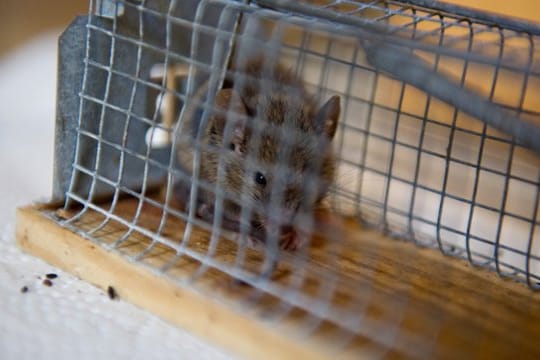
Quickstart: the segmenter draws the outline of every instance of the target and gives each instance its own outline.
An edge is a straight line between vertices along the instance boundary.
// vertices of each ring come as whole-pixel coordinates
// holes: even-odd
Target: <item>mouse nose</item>
[[[282,225],[280,228],[280,235],[286,234],[290,234],[290,233],[294,232],[294,227],[290,224],[286,224],[288,225]]]

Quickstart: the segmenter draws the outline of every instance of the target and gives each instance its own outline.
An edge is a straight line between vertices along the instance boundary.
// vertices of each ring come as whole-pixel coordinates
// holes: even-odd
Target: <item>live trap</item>
[[[53,203],[19,210],[18,237],[21,247],[102,287],[114,286],[120,296],[241,354],[257,358],[330,357],[454,357],[473,354],[509,356],[517,350],[528,356],[540,355],[540,299],[535,291],[540,285],[540,26],[429,0],[363,1],[104,0],[90,2],[89,15],[77,18],[60,38]],[[297,249],[280,249],[279,232],[258,242],[251,239],[250,221],[241,222],[235,232],[223,226],[228,200],[240,206],[240,219],[249,219],[265,201],[244,198],[253,179],[247,168],[242,168],[240,195],[219,181],[210,181],[201,170],[206,160],[200,133],[194,130],[188,170],[180,164],[178,153],[186,118],[199,118],[201,128],[211,125],[221,89],[236,89],[249,82],[256,84],[253,109],[246,105],[246,117],[266,123],[256,111],[267,99],[263,91],[278,91],[286,118],[307,110],[299,105],[292,111],[289,105],[308,98],[319,106],[330,98],[339,99],[341,112],[332,144],[336,176],[323,201],[303,212],[287,212],[307,235],[305,244]],[[252,77],[237,64],[257,56],[263,63],[280,64],[303,84],[299,95],[274,86],[277,77]],[[316,170],[278,177],[289,161],[282,157],[265,167],[267,178],[304,179],[294,198],[306,204],[310,187],[323,172],[318,156],[299,156],[303,162],[318,162]],[[196,200],[198,192],[210,193],[214,217],[201,219]],[[228,168],[219,164],[236,148],[216,148],[218,178],[226,179]],[[278,135],[273,151],[296,155]],[[189,184],[184,204],[177,196],[179,183]],[[257,155],[244,162],[258,170]],[[271,194],[286,198],[288,189]]]

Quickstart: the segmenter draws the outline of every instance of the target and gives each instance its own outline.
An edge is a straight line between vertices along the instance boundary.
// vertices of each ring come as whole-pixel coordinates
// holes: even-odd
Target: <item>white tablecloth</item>
[[[52,180],[56,63],[56,42],[58,31],[42,36],[0,59],[0,285],[0,359],[226,359],[230,357],[186,332],[170,325],[150,314],[121,300],[112,302],[103,291],[22,252],[15,245],[14,231],[16,206],[28,204],[35,200],[46,200],[50,195]],[[50,272],[58,273],[59,277],[53,280],[53,287],[46,287],[36,278]],[[30,290],[23,294],[19,290],[26,285]]]

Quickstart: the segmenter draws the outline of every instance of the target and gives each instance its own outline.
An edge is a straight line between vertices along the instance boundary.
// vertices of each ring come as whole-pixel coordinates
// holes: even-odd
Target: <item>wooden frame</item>
[[[331,324],[321,323],[314,333],[306,337],[297,337],[304,314],[295,310],[273,324],[262,320],[264,311],[271,314],[276,299],[261,297],[258,303],[243,307],[242,293],[249,291],[248,287],[225,282],[222,274],[212,273],[198,282],[196,287],[184,286],[147,267],[153,261],[162,261],[166,251],[141,262],[130,261],[129,253],[149,249],[134,235],[119,252],[107,250],[107,234],[113,230],[102,231],[103,247],[54,222],[50,215],[55,210],[50,206],[30,206],[17,210],[17,239],[21,249],[104,289],[113,286],[120,297],[233,352],[249,358],[266,359],[321,359],[335,356],[352,359],[377,354],[392,357],[417,357],[456,358],[461,356],[490,357],[540,357],[540,295],[517,283],[502,279],[487,270],[474,268],[465,261],[443,256],[436,250],[419,248],[413,244],[386,238],[377,231],[362,229],[355,223],[344,221],[345,230],[359,242],[363,251],[351,255],[358,269],[348,269],[344,263],[343,272],[354,271],[371,286],[364,310],[366,317],[389,316],[382,321],[389,327],[375,328],[339,346],[333,346],[340,341]],[[128,214],[134,203],[129,200],[121,200],[116,212]],[[391,342],[381,341],[380,333],[395,333]],[[94,224],[104,219],[96,216],[86,222]],[[215,291],[216,297],[194,289]],[[190,271],[190,265],[186,263],[179,271]],[[403,333],[416,336],[403,337]]]

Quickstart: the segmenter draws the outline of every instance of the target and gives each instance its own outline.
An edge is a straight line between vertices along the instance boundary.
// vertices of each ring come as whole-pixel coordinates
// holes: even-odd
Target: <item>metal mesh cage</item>
[[[333,143],[337,169],[336,181],[328,192],[326,206],[343,219],[427,246],[524,282],[535,289],[540,282],[539,196],[540,182],[539,132],[540,110],[539,26],[426,0],[388,1],[234,1],[230,0],[172,1],[105,1],[91,2],[89,17],[79,20],[64,36],[60,65],[58,117],[64,126],[57,128],[55,198],[66,200],[66,209],[76,209],[56,219],[63,225],[180,283],[212,294],[219,299],[223,275],[251,285],[237,290],[244,309],[253,307],[270,323],[292,317],[300,319],[305,328],[301,336],[324,331],[336,334],[336,344],[343,347],[366,332],[383,344],[392,344],[412,355],[425,354],[426,348],[410,346],[418,343],[417,332],[397,331],[399,323],[424,310],[405,308],[406,297],[385,297],[396,305],[393,311],[379,309],[364,276],[372,267],[383,266],[385,259],[375,257],[371,264],[346,263],[364,249],[352,238],[335,230],[330,223],[308,217],[305,224],[324,223],[318,230],[333,240],[294,252],[278,251],[276,245],[248,247],[246,242],[220,227],[219,215],[209,222],[197,216],[195,200],[183,209],[176,204],[174,187],[179,178],[187,178],[193,187],[216,192],[216,214],[223,212],[224,190],[200,176],[201,154],[192,158],[194,172],[187,175],[179,167],[177,156],[178,135],[190,104],[197,103],[202,119],[208,119],[214,109],[212,100],[228,82],[245,76],[234,63],[261,53],[268,62],[277,61],[292,71],[318,103],[335,95],[341,99],[341,116]],[[441,314],[435,313],[425,332],[434,337]],[[277,259],[280,281],[265,276]],[[196,95],[206,83],[207,97]],[[206,236],[197,235],[194,229],[207,229]],[[83,59],[83,68],[76,69],[77,58]],[[250,231],[244,227],[239,231],[245,235]]]

